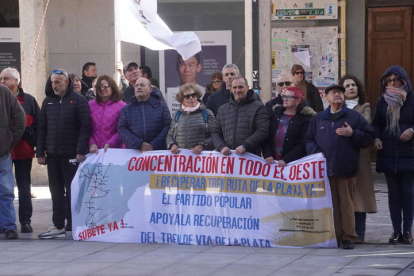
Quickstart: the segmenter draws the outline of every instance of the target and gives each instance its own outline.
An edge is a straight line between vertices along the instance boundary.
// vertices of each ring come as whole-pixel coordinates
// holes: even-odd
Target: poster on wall
[[[337,82],[339,77],[338,54],[338,27],[302,27],[300,28],[278,28],[272,29],[272,62],[274,65],[272,71],[272,88],[273,96],[277,96],[277,87],[276,82],[278,75],[284,72],[290,73],[293,65],[298,64],[302,66],[306,73],[306,80],[313,84],[317,87],[322,98],[325,108],[327,105],[323,91],[328,86]]]
[[[196,31],[195,34],[199,37],[201,44],[202,52],[185,61],[182,58],[175,50],[171,50],[159,51],[160,55],[160,89],[165,95],[168,107],[172,113],[178,110],[180,104],[176,101],[175,96],[179,91],[179,86],[186,83],[193,83],[200,89],[203,94],[205,93],[205,88],[210,82],[211,75],[216,71],[222,71],[224,64],[231,63],[232,51],[232,31]]]
[[[248,153],[239,156],[233,152],[229,157],[217,152],[204,151],[197,156],[189,150],[181,149],[180,154],[173,154],[169,151],[152,151],[143,153],[139,151],[128,149],[109,149],[104,153],[102,149],[98,154],[89,154],[85,161],[81,163],[72,182],[72,235],[75,240],[126,243],[154,243],[208,245],[230,245],[248,247],[337,247],[333,222],[332,205],[329,181],[326,171],[326,161],[321,153],[308,156],[290,163],[282,168],[275,164],[267,164],[261,157]]]
[[[20,35],[19,28],[0,28],[0,72],[5,68],[9,67],[16,68],[20,73],[21,71],[20,45]]]
[[[311,1],[307,0],[272,0],[272,20],[304,20],[337,19],[338,9],[338,0],[315,0]]]

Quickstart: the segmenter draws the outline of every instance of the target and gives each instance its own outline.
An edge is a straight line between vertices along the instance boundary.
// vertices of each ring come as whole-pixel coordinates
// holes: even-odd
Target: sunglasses
[[[281,96],[282,100],[285,100],[298,99],[297,97],[289,95],[283,95]]]
[[[210,82],[213,84],[216,83],[221,83],[221,81],[219,80],[214,80]]]
[[[304,75],[304,71],[298,71],[293,74],[297,75],[301,74]]]
[[[280,82],[276,84],[280,87],[283,87],[284,85],[287,86],[291,86],[292,82],[290,81],[286,81],[284,82]]]
[[[65,76],[67,78],[69,78],[68,73],[62,70],[52,70],[51,72],[51,76],[53,74],[57,74]]]
[[[101,91],[103,89],[107,89],[109,86],[109,84],[101,84],[100,87]]]
[[[184,95],[183,97],[188,100],[188,99],[193,98],[197,98],[197,94],[196,93],[192,93],[190,94]]]

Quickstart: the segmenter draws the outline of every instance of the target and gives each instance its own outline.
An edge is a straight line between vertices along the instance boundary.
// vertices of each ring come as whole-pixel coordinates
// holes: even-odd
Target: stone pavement
[[[389,245],[385,243],[392,231],[387,204],[386,186],[382,175],[375,174],[375,184],[377,192],[378,214],[368,214],[366,239],[368,244],[359,245],[353,250],[334,249],[256,248],[221,246],[202,246],[151,244],[123,244],[92,242],[74,242],[71,238],[48,240],[38,240],[37,235],[51,225],[51,204],[50,195],[46,183],[44,168],[36,167],[34,173],[35,177],[33,189],[38,197],[33,200],[34,208],[33,222],[34,234],[20,234],[20,240],[6,241],[4,235],[0,235],[0,275],[155,275],[235,275],[239,276],[246,275],[299,275],[396,275],[403,276],[414,275],[414,245]],[[18,206],[17,199],[14,204]]]

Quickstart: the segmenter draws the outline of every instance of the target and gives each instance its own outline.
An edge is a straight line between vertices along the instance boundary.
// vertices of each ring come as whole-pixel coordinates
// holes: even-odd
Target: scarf
[[[386,116],[387,125],[386,129],[389,130],[390,134],[393,134],[399,137],[401,133],[399,125],[400,114],[400,110],[404,103],[406,99],[407,94],[405,86],[398,88],[390,86],[385,87],[385,92],[383,96],[385,100],[388,105]]]
[[[200,105],[200,103],[199,101],[195,107],[187,107],[182,104],[181,107],[183,110],[189,113],[190,113],[199,109]]]
[[[357,97],[354,99],[346,100],[345,103],[347,107],[347,108],[352,109],[357,105],[358,105],[359,99],[359,97]]]

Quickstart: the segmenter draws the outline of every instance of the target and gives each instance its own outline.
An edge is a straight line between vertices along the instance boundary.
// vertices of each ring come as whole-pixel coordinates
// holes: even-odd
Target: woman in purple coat
[[[89,141],[89,149],[91,153],[97,153],[98,149],[117,148],[123,148],[123,145],[119,138],[117,128],[119,116],[122,109],[126,104],[122,100],[122,94],[113,78],[108,75],[103,75],[98,78],[95,88],[97,98],[89,102],[91,120],[92,130],[92,134]]]

